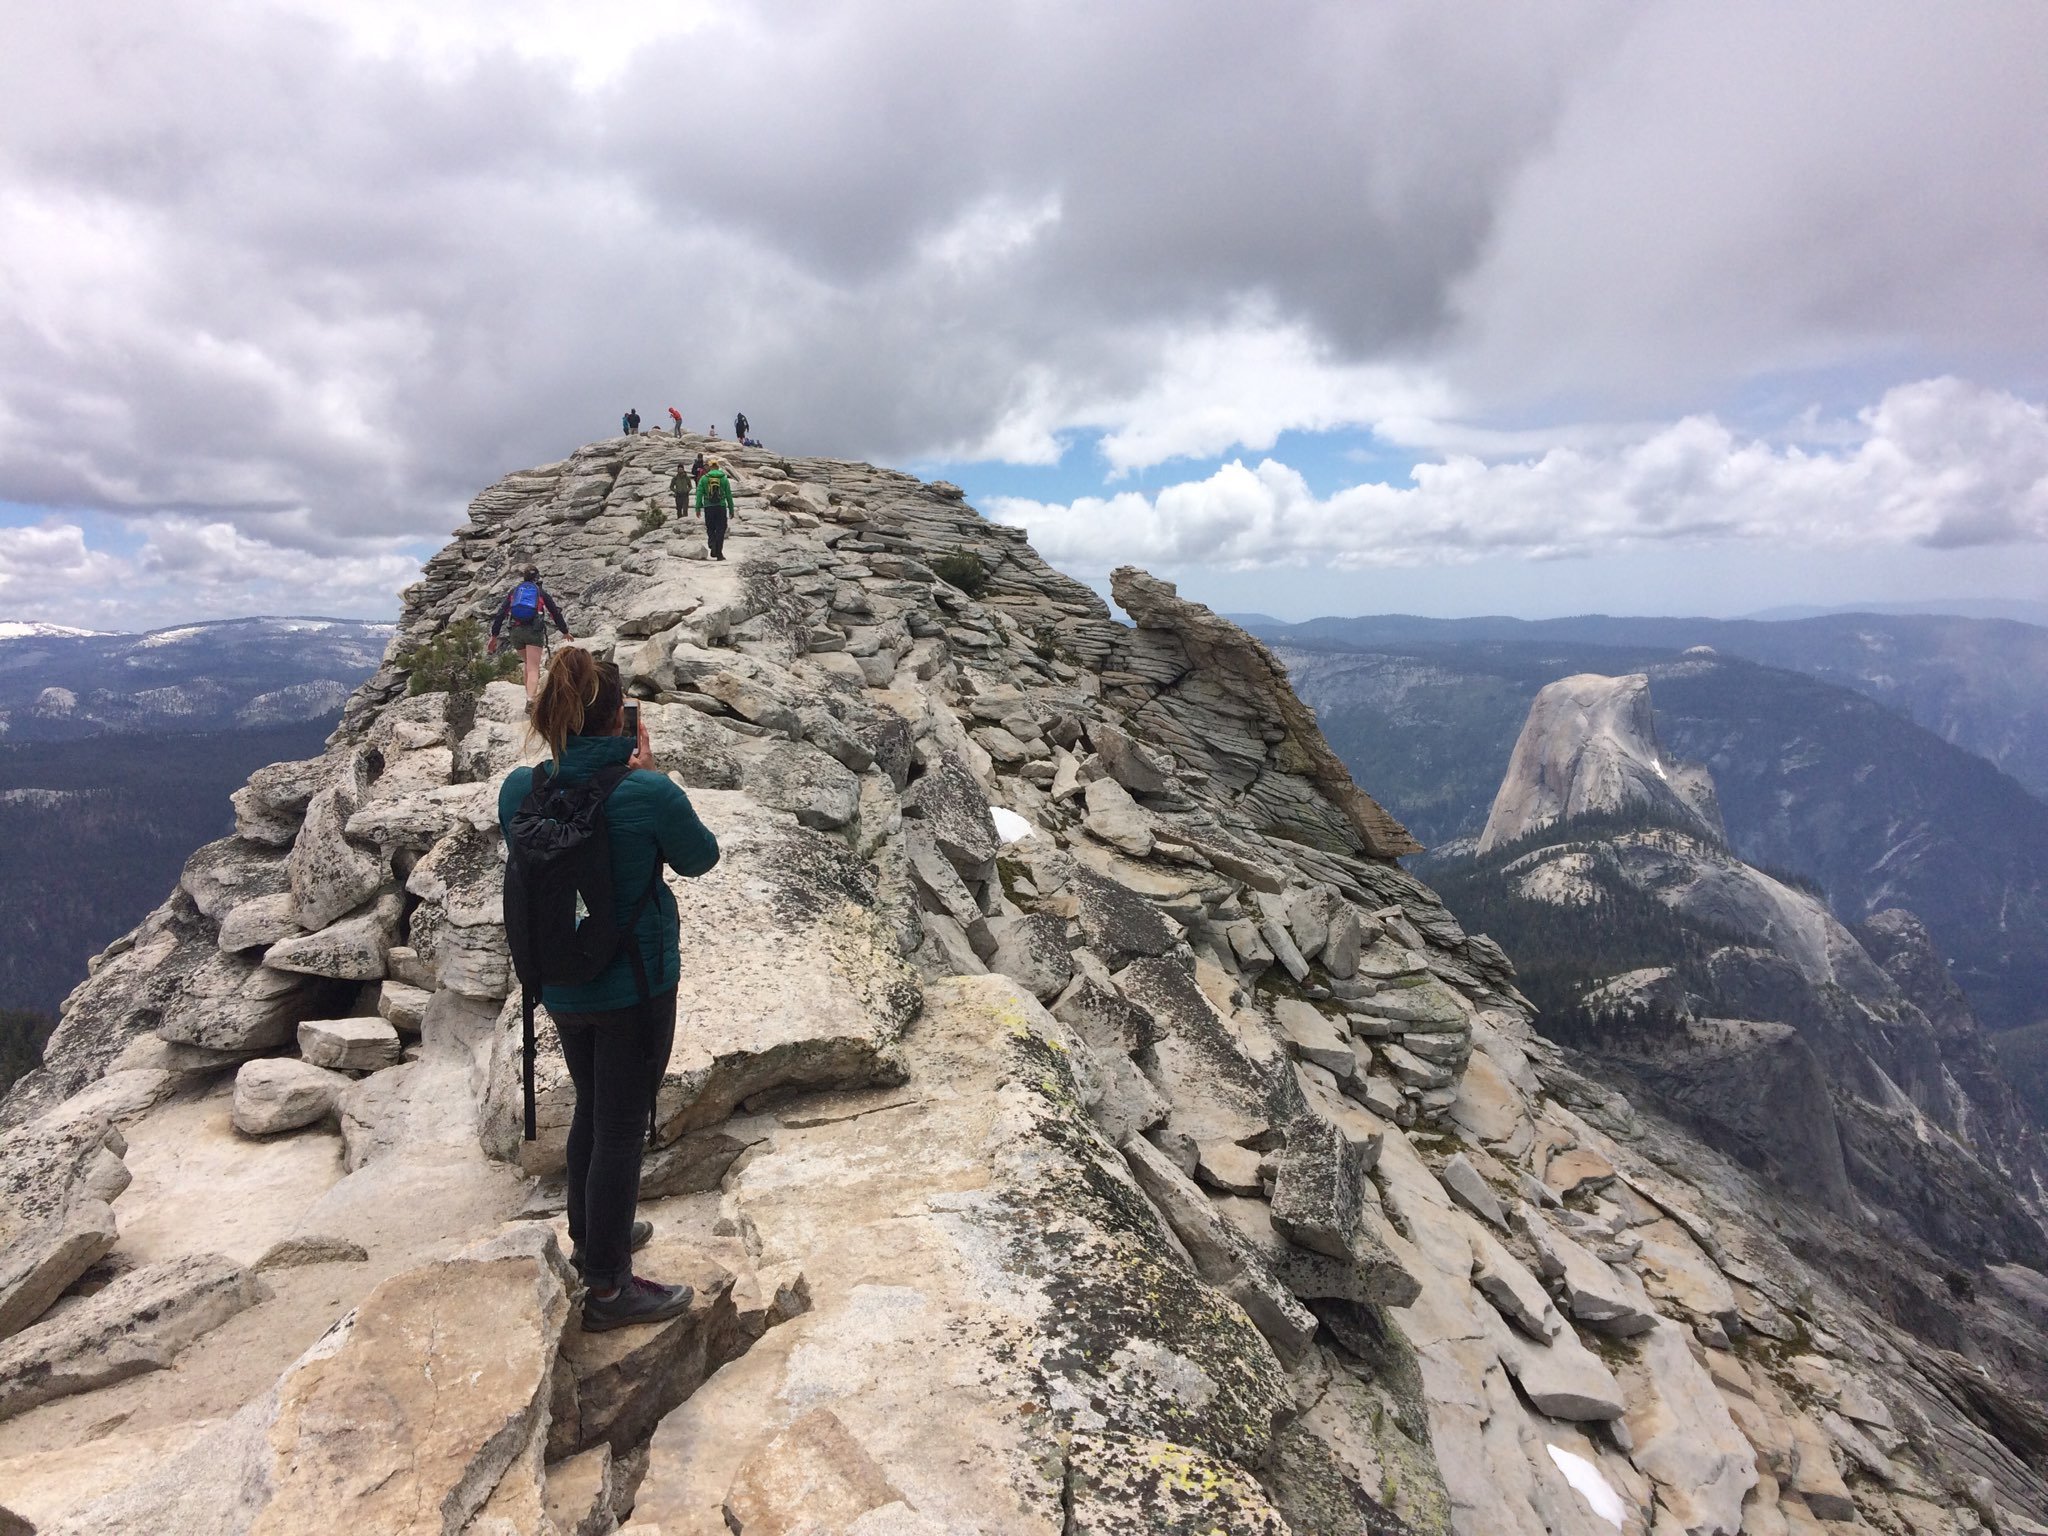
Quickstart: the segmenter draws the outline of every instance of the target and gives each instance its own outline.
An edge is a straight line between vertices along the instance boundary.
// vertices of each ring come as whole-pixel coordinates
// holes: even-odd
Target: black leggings
[[[675,1031],[677,998],[673,988],[640,1007],[589,1013],[553,1013],[565,1061],[577,1094],[567,1145],[566,1203],[571,1242],[581,1249],[585,1279],[596,1291],[627,1283],[631,1277],[630,1236],[638,1196],[642,1156],[657,1088],[668,1061]]]

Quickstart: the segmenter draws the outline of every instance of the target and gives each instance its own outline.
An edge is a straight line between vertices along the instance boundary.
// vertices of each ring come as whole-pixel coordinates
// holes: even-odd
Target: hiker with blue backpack
[[[660,1321],[688,1310],[693,1291],[634,1275],[631,1255],[652,1237],[652,1223],[635,1219],[644,1144],[653,1137],[658,1090],[673,1050],[680,976],[678,909],[663,872],[700,877],[718,862],[720,848],[677,783],[656,769],[639,706],[625,699],[618,667],[572,645],[557,653],[532,713],[532,730],[548,746],[549,762],[511,770],[498,793],[498,817],[507,845],[504,909],[507,939],[522,995],[525,1140],[535,1140],[535,1010],[546,1005],[576,1097],[566,1145],[566,1204],[572,1263],[585,1283],[581,1325],[587,1333]]]
[[[519,650],[524,659],[525,686],[530,712],[540,690],[540,680],[546,642],[546,622],[550,617],[566,642],[573,639],[559,606],[544,590],[536,565],[528,564],[521,572],[521,579],[506,595],[493,618],[486,653],[495,654],[500,646],[500,630],[505,630],[504,641]]]

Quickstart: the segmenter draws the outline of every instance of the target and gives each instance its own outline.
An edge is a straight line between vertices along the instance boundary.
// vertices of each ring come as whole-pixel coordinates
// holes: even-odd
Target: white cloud
[[[742,407],[777,448],[901,461],[980,457],[1052,464],[1079,433],[1097,433],[1112,476],[1199,456],[1269,452],[1285,432],[1359,428],[1430,453],[1512,459],[1494,475],[1450,458],[1419,500],[1376,509],[1405,528],[1404,560],[1441,521],[1451,556],[1520,514],[1423,515],[1523,476],[1527,493],[1557,495],[1631,457],[1644,477],[1721,456],[1739,479],[1744,445],[1671,436],[1661,472],[1628,422],[1718,410],[1779,371],[1861,368],[1876,384],[1952,371],[2033,391],[2048,347],[2048,183],[2032,172],[2048,90],[2048,10],[1874,0],[1851,20],[1821,0],[1650,8],[1603,0],[1489,8],[1424,0],[1250,8],[1220,0],[991,0],[975,6],[667,2],[599,21],[573,0],[254,0],[236,5],[75,0],[23,8],[0,60],[0,501],[228,526],[270,547],[383,560],[391,540],[443,535],[478,486],[607,432],[627,405],[723,422]],[[1925,538],[1984,538],[2006,514],[1982,498]],[[1709,521],[1723,514],[1678,487],[1629,493]],[[2009,480],[1996,435],[1954,476]],[[1532,421],[1586,423],[1532,440]]]
[[[306,613],[338,617],[387,617],[394,611],[398,590],[418,576],[419,560],[389,542],[382,549],[323,554],[250,537],[226,523],[168,516],[149,522],[145,539],[131,555],[92,547],[80,525],[53,521],[29,527],[0,528],[0,616],[79,624],[106,630],[133,631],[190,620],[241,616],[253,613]]]
[[[1293,565],[1355,569],[1454,562],[1509,552],[1542,559],[1608,552],[1655,542],[1742,540],[1804,548],[1910,544],[1935,547],[2048,542],[2048,410],[2004,392],[1944,377],[1893,389],[1859,417],[1860,439],[1840,448],[1783,447],[1737,436],[1713,417],[1688,417],[1622,449],[1557,448],[1535,457],[1492,464],[1464,455],[1415,467],[1412,487],[1368,482],[1319,499],[1297,471],[1273,461],[1227,464],[1204,480],[1058,505],[1005,498],[987,509],[996,520],[1028,526],[1036,546],[1052,560],[1094,573],[1121,563],[1249,569]]]

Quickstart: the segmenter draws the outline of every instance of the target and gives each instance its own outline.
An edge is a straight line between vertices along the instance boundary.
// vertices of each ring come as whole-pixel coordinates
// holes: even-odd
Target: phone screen
[[[627,703],[624,707],[624,721],[625,729],[624,734],[633,737],[638,736],[640,711],[638,705],[634,703]]]

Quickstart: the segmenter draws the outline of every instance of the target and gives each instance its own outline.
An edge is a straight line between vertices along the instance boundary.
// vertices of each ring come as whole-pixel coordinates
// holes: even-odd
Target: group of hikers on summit
[[[530,739],[546,747],[546,761],[513,769],[499,787],[498,816],[507,849],[504,901],[507,940],[521,991],[525,1136],[535,1139],[536,1013],[544,1007],[553,1023],[575,1097],[566,1146],[566,1204],[572,1264],[583,1279],[582,1327],[589,1332],[660,1321],[688,1310],[693,1290],[634,1275],[631,1255],[653,1237],[652,1223],[636,1218],[643,1145],[655,1137],[658,1090],[675,1040],[680,963],[678,908],[664,872],[699,877],[718,863],[719,847],[678,784],[656,768],[640,705],[626,698],[618,666],[576,645],[560,604],[546,589],[537,563],[527,562],[491,617],[488,651],[514,646],[523,657]],[[717,458],[701,453],[674,472],[670,486],[678,516],[701,515],[710,559],[721,561],[736,498],[733,477]],[[564,643],[548,656],[548,624],[553,623]],[[735,436],[748,442],[744,415],[735,420]],[[626,413],[626,431],[638,431],[638,412]]]
[[[733,436],[735,441],[745,447],[763,447],[761,441],[751,435],[751,426],[745,414],[741,412],[735,415]],[[638,435],[642,420],[636,408],[629,408],[621,417],[622,433],[629,436]],[[672,420],[672,436],[682,436],[682,415],[676,407],[671,406],[666,409]],[[708,430],[708,435],[715,440],[718,436],[718,427],[714,424]]]

